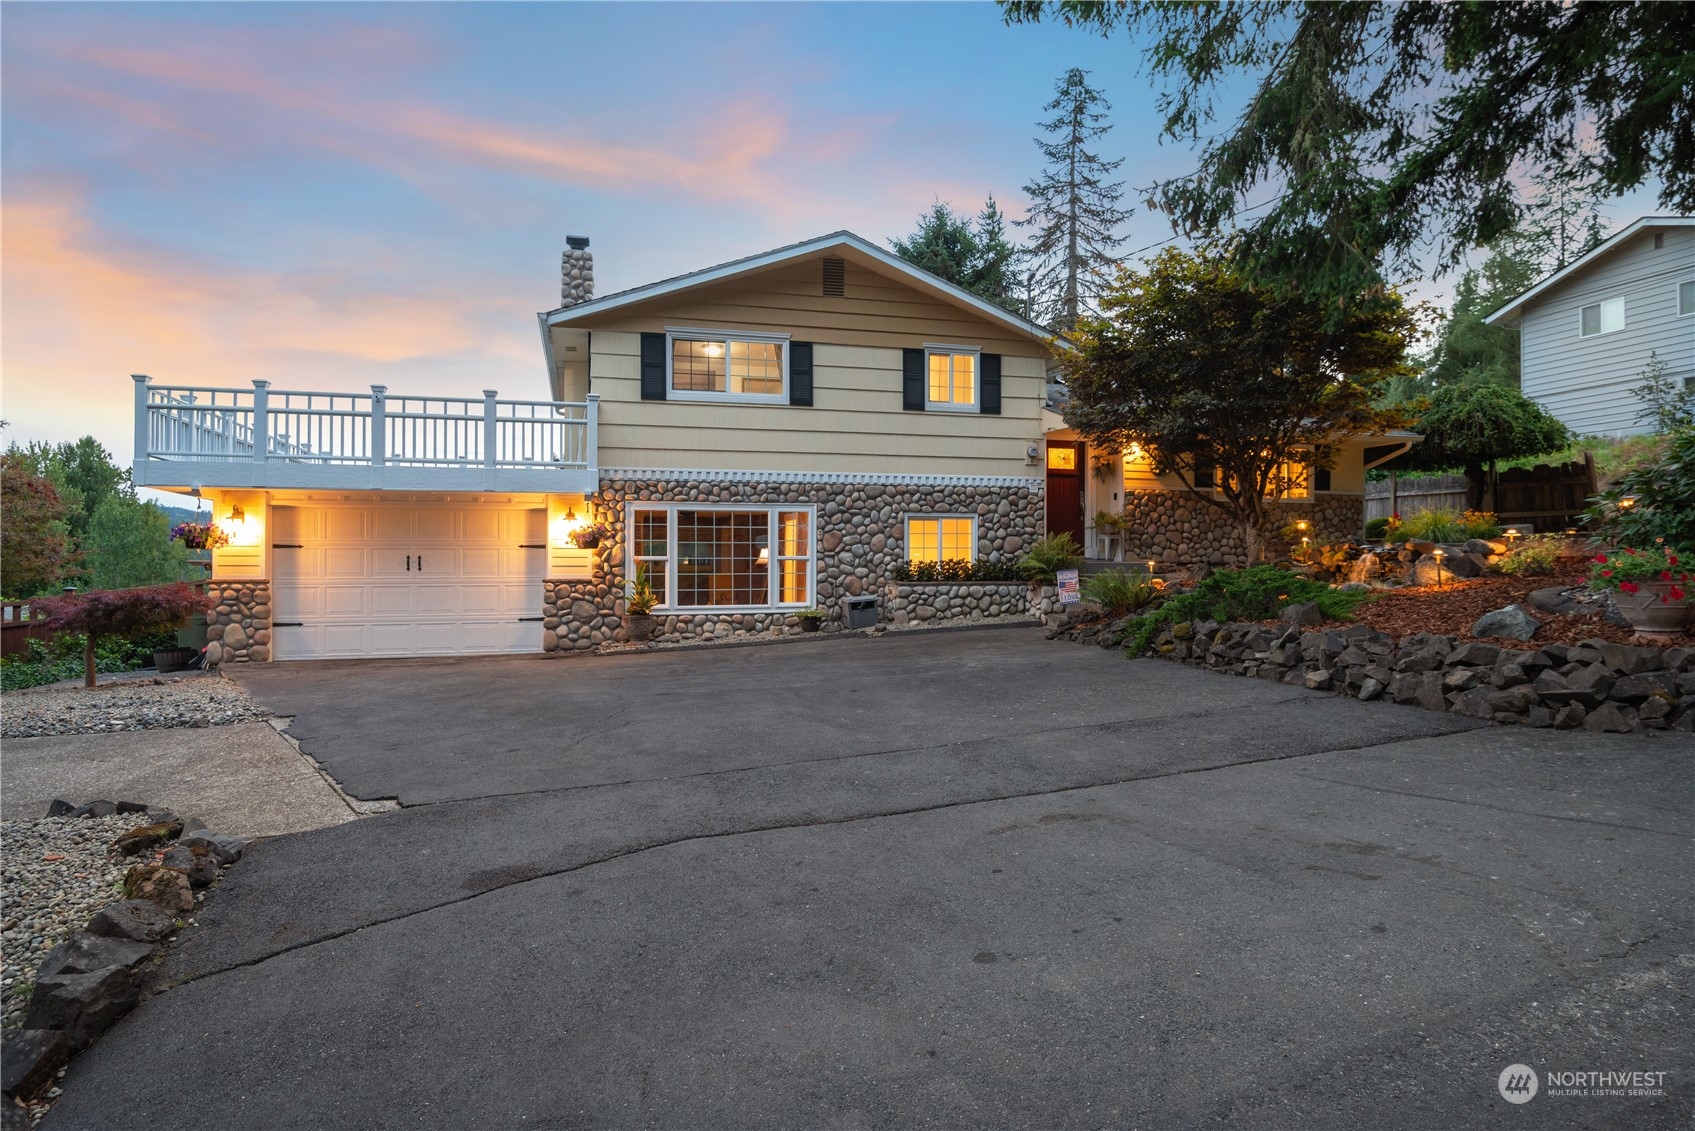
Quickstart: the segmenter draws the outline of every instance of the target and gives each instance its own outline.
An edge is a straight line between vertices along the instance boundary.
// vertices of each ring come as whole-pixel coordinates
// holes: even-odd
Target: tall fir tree
[[[1123,242],[1117,231],[1130,213],[1119,207],[1124,182],[1108,180],[1124,161],[1104,159],[1089,146],[1112,128],[1104,122],[1111,104],[1087,82],[1089,72],[1072,67],[1056,83],[1056,97],[1043,108],[1058,115],[1039,125],[1050,140],[1035,139],[1048,167],[1024,189],[1032,201],[1028,216],[1014,223],[1035,229],[1027,252],[1037,264],[1031,285],[1031,316],[1062,332],[1073,328],[1095,299],[1109,284],[1116,265],[1115,250]]]

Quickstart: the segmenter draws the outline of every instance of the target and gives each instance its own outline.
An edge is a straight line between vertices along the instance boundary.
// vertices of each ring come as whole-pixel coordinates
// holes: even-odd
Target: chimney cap
[[[589,246],[590,242],[589,237],[581,236],[567,236],[566,241],[569,248],[576,250],[586,250]]]

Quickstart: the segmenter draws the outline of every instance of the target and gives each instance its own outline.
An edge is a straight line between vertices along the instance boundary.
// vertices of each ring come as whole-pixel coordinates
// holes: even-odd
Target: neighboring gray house
[[[1579,434],[1627,435],[1649,430],[1636,419],[1642,405],[1632,392],[1640,386],[1651,356],[1657,354],[1671,376],[1695,387],[1695,217],[1643,217],[1488,316],[1486,323],[1519,327],[1523,392]]]

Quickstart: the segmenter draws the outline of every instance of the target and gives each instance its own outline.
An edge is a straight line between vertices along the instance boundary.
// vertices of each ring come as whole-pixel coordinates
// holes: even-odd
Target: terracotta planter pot
[[[1673,582],[1651,581],[1640,583],[1637,593],[1627,593],[1621,590],[1614,592],[1613,599],[1620,612],[1637,631],[1672,633],[1680,632],[1688,622],[1691,609],[1690,590],[1685,588],[1685,596],[1680,600],[1671,598],[1671,589],[1685,587]]]
[[[645,614],[629,614],[625,619],[625,626],[628,639],[632,642],[643,642],[648,640],[653,634],[655,626],[655,617]]]

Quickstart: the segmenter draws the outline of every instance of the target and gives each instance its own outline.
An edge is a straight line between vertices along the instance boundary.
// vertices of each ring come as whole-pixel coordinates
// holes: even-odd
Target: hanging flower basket
[[[213,522],[203,523],[184,523],[176,525],[171,532],[171,539],[182,542],[189,550],[206,550],[219,548],[229,544],[229,535]]]
[[[591,549],[598,548],[602,539],[610,534],[610,530],[604,523],[592,523],[571,532],[570,539],[578,549]]]

